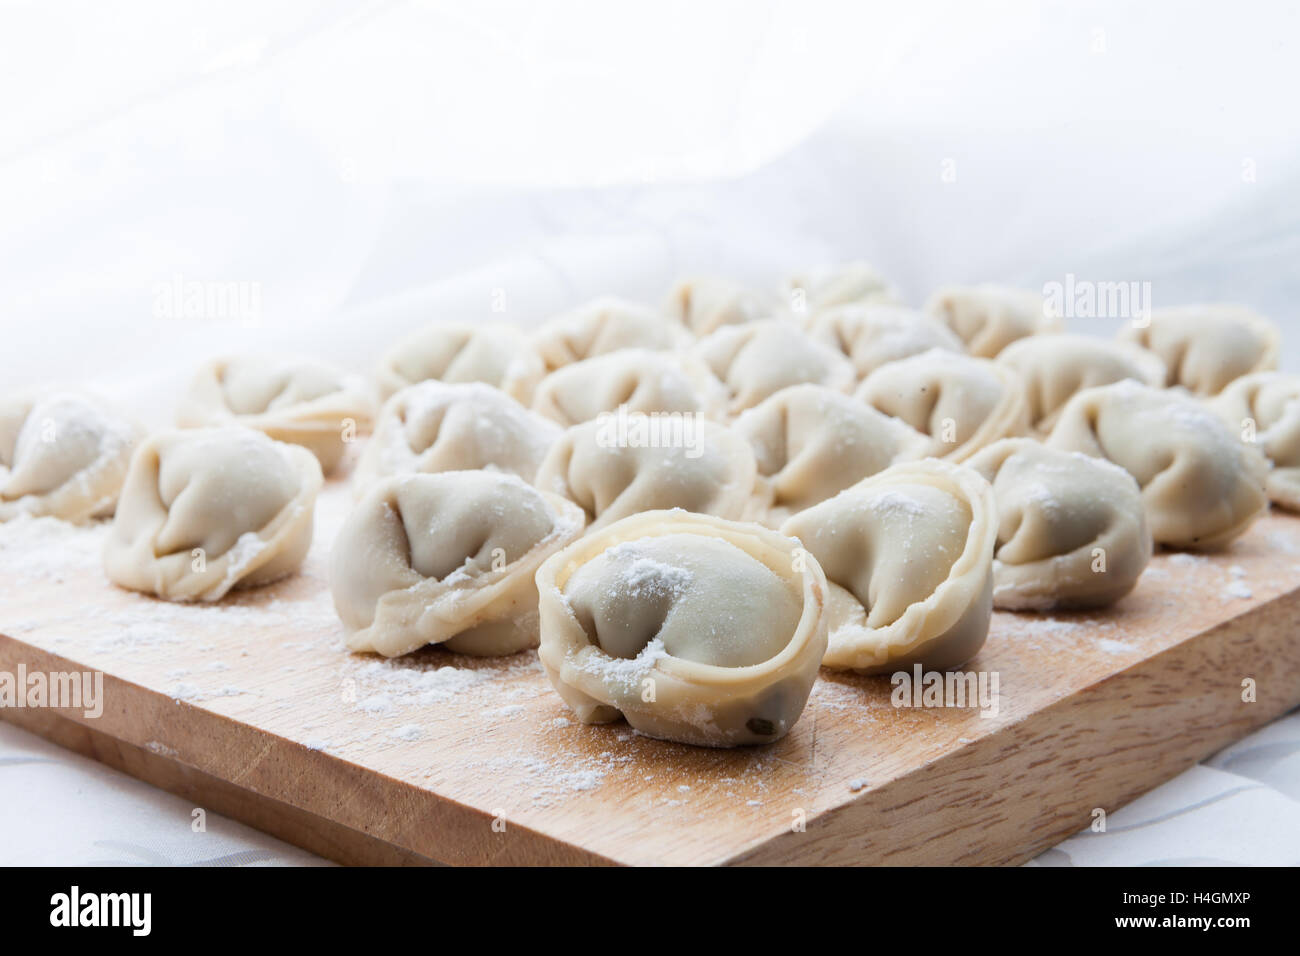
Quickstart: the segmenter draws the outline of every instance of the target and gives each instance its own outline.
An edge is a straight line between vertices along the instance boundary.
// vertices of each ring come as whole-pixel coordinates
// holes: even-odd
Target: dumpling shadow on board
[[[512,654],[497,656],[483,656],[459,653],[438,644],[428,644],[399,657],[389,658],[373,651],[363,650],[346,650],[347,654],[357,663],[381,663],[390,668],[420,673],[432,672],[448,667],[499,676],[503,680],[509,677],[514,678],[520,670],[535,663],[535,649],[526,649]]]

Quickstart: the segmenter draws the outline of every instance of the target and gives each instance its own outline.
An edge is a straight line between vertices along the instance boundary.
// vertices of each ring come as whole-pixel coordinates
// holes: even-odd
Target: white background
[[[1290,341],[1282,366],[1298,372],[1300,261],[1300,13],[1286,2],[906,3],[737,2],[575,3],[103,3],[0,0],[0,390],[55,378],[98,386],[157,425],[167,421],[175,394],[202,356],[248,348],[295,349],[364,368],[400,333],[431,318],[489,318],[494,291],[504,295],[508,317],[528,323],[603,292],[655,300],[681,272],[720,272],[772,288],[789,268],[855,256],[872,260],[916,303],[943,281],[996,280],[1036,287],[1053,280],[1150,281],[1156,305],[1211,298],[1250,303],[1282,324]],[[259,297],[254,320],[160,315],[159,298],[174,283],[240,283]],[[1117,321],[1075,322],[1076,330],[1109,335]],[[0,802],[0,826],[15,818]]]

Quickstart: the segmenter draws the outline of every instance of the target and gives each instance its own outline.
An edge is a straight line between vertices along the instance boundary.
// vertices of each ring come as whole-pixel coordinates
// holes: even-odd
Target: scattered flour
[[[1105,653],[1115,655],[1121,655],[1134,652],[1138,649],[1135,645],[1122,641],[1106,638],[1102,638],[1097,641],[1097,647]]]
[[[1253,597],[1253,592],[1245,583],[1240,580],[1234,580],[1227,585],[1223,591],[1223,598],[1226,601],[1239,600],[1247,600]]]

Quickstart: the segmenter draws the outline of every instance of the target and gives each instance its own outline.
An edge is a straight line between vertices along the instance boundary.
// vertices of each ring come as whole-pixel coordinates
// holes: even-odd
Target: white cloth
[[[655,300],[680,272],[723,273],[773,289],[785,269],[847,258],[870,259],[916,303],[945,281],[1147,281],[1156,305],[1208,298],[1239,299],[1275,317],[1288,337],[1283,368],[1300,372],[1300,280],[1291,266],[1300,254],[1300,116],[1289,99],[1300,84],[1297,14],[1281,0],[1256,4],[1106,1],[1090,4],[928,2],[842,7],[805,0],[703,4],[477,4],[226,2],[207,18],[176,4],[8,3],[0,11],[0,391],[54,378],[83,383],[120,398],[151,424],[161,424],[199,357],[248,349],[295,349],[363,368],[399,335],[432,318],[509,318],[527,324],[603,292]],[[300,862],[303,854],[209,815],[207,835],[189,835],[189,807],[0,724],[0,862],[203,861]],[[1040,857],[1041,864],[1211,859],[1239,862],[1297,862],[1297,717],[1289,717],[1113,815],[1106,835],[1081,834]],[[1110,335],[1122,318],[1074,321],[1076,330]]]

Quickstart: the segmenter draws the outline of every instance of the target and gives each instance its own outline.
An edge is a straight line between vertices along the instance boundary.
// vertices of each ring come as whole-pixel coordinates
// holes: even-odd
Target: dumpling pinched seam
[[[262,433],[232,426],[224,428],[175,429],[154,434],[136,448],[122,490],[121,502],[104,546],[104,572],[119,586],[175,601],[219,601],[234,588],[270,583],[291,574],[301,566],[311,545],[317,493],[323,482],[320,465],[308,449],[271,440]],[[176,523],[169,504],[161,500],[160,475],[165,460],[175,449],[197,442],[208,444],[203,467],[210,473],[221,470],[231,479],[221,495],[200,503],[204,506],[191,517],[209,526],[180,529],[197,540],[213,528],[235,525],[239,485],[251,489],[268,478],[247,455],[249,441],[267,455],[278,456],[284,471],[277,477],[292,485],[292,492],[266,523],[245,529],[222,554],[196,553],[193,547],[168,552],[158,544],[162,532]],[[203,482],[203,472],[189,477]]]
[[[1186,388],[1194,394],[1204,397],[1216,395],[1238,378],[1255,372],[1276,369],[1281,341],[1280,331],[1272,321],[1243,306],[1224,304],[1182,306],[1153,310],[1145,324],[1128,323],[1119,333],[1120,339],[1150,350],[1165,362],[1167,369],[1166,386]]]
[[[1031,428],[1037,433],[1045,435],[1051,428],[1066,402],[1079,391],[1128,379],[1156,387],[1163,386],[1166,375],[1165,363],[1154,353],[1129,343],[1070,333],[1050,333],[1031,336],[1012,343],[997,356],[996,363],[1013,368],[1024,380]]]
[[[883,413],[897,417],[931,438],[928,455],[959,463],[1000,438],[1026,434],[1029,430],[1029,409],[1024,381],[1014,369],[991,360],[937,349],[885,364],[864,379],[854,396]]]
[[[756,525],[674,510],[645,512],[619,521],[574,543],[545,562],[537,573],[541,622],[540,659],[553,686],[584,723],[606,723],[624,717],[631,726],[647,735],[692,744],[721,747],[770,742],[787,734],[803,710],[826,649],[826,579],[815,559],[799,552],[797,542]],[[607,551],[623,545],[671,535],[697,535],[727,543],[774,574],[799,602],[797,623],[780,651],[760,663],[743,666],[720,666],[671,655],[653,639],[634,659],[612,657],[581,624],[565,590],[574,574]],[[746,641],[752,635],[728,634],[729,641]],[[685,587],[707,587],[707,583],[692,582]]]
[[[351,478],[358,497],[372,482],[391,475],[484,469],[512,473],[531,483],[548,448],[562,433],[560,426],[528,410],[500,390],[483,383],[449,383],[431,380],[403,388],[389,398],[380,411],[373,435],[363,451]]]
[[[518,400],[527,401],[544,372],[542,361],[528,346],[528,338],[520,328],[504,322],[477,324],[461,322],[437,322],[412,334],[392,348],[380,361],[375,374],[381,398],[385,400],[402,389],[424,381],[434,380],[452,384],[480,382],[505,390]]]
[[[1154,541],[1175,548],[1217,549],[1246,531],[1269,503],[1264,490],[1268,464],[1258,448],[1241,440],[1240,436],[1205,404],[1182,390],[1153,388],[1128,380],[1079,392],[1067,403],[1045,444],[1051,447],[1106,458],[1128,471],[1138,481]]]
[[[99,399],[73,391],[50,391],[0,400],[0,522],[23,515],[50,516],[76,523],[113,514],[133,450],[144,432],[138,425],[106,407]]]
[[[560,495],[580,505],[588,516],[588,534],[613,522],[643,511],[678,508],[730,519],[744,519],[755,507],[757,471],[753,454],[746,440],[727,427],[698,417],[690,421],[691,434],[676,435],[669,426],[664,435],[670,442],[656,446],[614,442],[608,422],[592,421],[572,426],[552,446],[537,473],[536,486]]]
[[[799,540],[822,564],[833,593],[829,643],[824,666],[869,674],[886,673],[918,663],[929,669],[953,669],[973,657],[986,640],[992,611],[992,558],[997,536],[997,512],[991,485],[973,469],[933,459],[897,464],[790,518],[780,531]],[[926,547],[959,551],[944,577],[925,596],[909,600],[904,610],[882,626],[867,625],[872,609],[853,591],[848,576],[861,568],[857,557],[863,548],[906,558],[916,556],[933,566],[935,556],[918,551]],[[963,526],[956,532],[940,527],[924,506],[911,508],[912,537],[907,539],[889,534],[883,522],[872,530],[870,510],[883,502],[908,508],[908,489],[932,490],[952,498],[966,515]],[[906,586],[897,579],[881,583],[884,590]],[[894,595],[878,594],[878,604]],[[884,531],[880,541],[872,537]]]
[[[1130,474],[1108,460],[1049,448],[1031,439],[1014,438],[999,441],[968,460],[968,466],[980,472],[992,484],[999,513],[999,534],[994,560],[994,607],[1015,610],[1045,610],[1060,607],[1078,608],[1110,605],[1132,591],[1152,555],[1153,541],[1146,522],[1140,488]]]
[[[182,427],[208,427],[236,424],[263,432],[274,439],[305,447],[316,456],[326,474],[338,465],[351,438],[370,433],[376,409],[370,386],[360,377],[344,373],[323,363],[307,360],[238,356],[215,359],[199,368],[177,413],[177,424]]]
[[[394,658],[429,644],[441,644],[457,652],[480,656],[500,656],[537,646],[537,593],[534,574],[543,561],[580,535],[584,521],[581,509],[564,498],[535,489],[514,475],[479,470],[393,476],[374,483],[349,516],[331,548],[329,577],[335,607],[350,632],[347,643],[353,651],[371,651]],[[416,568],[412,555],[416,547],[455,567],[447,574],[426,574]],[[498,540],[506,560],[485,568],[473,566],[475,550]],[[547,525],[533,538],[527,527],[544,512]],[[444,521],[440,528],[417,525],[417,517]]]
[[[534,412],[565,427],[619,412],[643,414],[670,413],[700,415],[716,419],[724,417],[726,401],[724,390],[701,361],[691,355],[637,348],[628,348],[571,363],[547,375],[535,389],[531,407]]]
[[[1300,377],[1278,372],[1259,372],[1237,379],[1212,401],[1210,406],[1232,428],[1237,430],[1243,441],[1257,446],[1267,458],[1270,466],[1266,481],[1268,496],[1276,504],[1291,511],[1300,511]]]
[[[1064,331],[1064,319],[1052,309],[1044,296],[1036,292],[992,284],[981,284],[976,286],[949,287],[938,290],[926,305],[925,311],[941,320],[961,338],[972,356],[984,358],[995,358],[1014,341],[1039,334]]]

